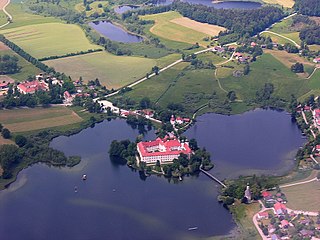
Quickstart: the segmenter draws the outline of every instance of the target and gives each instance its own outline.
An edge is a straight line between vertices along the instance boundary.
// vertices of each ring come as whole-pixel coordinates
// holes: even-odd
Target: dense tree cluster
[[[201,5],[192,5],[188,3],[178,2],[174,2],[172,8],[180,12],[184,16],[200,22],[212,24],[222,26],[228,29],[229,31],[220,34],[221,40],[227,42],[237,41],[239,38],[252,36],[263,30],[270,25],[284,17],[284,12],[280,8],[268,6],[257,9],[246,10],[232,9],[217,9]]]
[[[296,62],[298,63],[293,64],[291,67],[291,71],[295,73],[303,73],[304,71],[304,67],[302,63]]]
[[[312,25],[312,26],[307,27],[301,30],[299,34],[299,37],[307,44],[320,44],[320,26],[316,25]]]
[[[13,74],[19,72],[21,68],[22,67],[18,66],[18,58],[15,56],[11,56],[6,54],[1,56],[0,57],[0,74]]]
[[[295,0],[295,2],[294,9],[300,13],[304,15],[315,16],[320,16],[320,1],[318,0]]]
[[[29,1],[28,4],[29,7],[34,13],[39,14],[46,16],[51,16],[60,18],[64,20],[68,23],[83,23],[84,21],[85,15],[81,13],[79,13],[72,9],[64,7],[61,3],[63,1],[59,0],[36,0],[34,1]]]
[[[234,199],[239,199],[244,201],[245,203],[244,194],[245,190],[247,186],[248,185],[249,185],[253,200],[254,199],[259,199],[261,196],[261,191],[265,189],[269,189],[274,187],[277,185],[275,180],[276,179],[265,176],[258,177],[254,175],[255,176],[245,177],[239,177],[239,179],[232,181],[228,184],[227,183],[227,188],[224,188],[220,196],[219,195],[219,200],[223,202],[226,205],[231,205],[234,201]]]

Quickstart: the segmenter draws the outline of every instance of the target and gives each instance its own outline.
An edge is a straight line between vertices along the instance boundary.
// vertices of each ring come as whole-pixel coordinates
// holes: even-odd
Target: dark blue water
[[[144,181],[139,178],[139,174],[130,170],[127,166],[119,166],[112,164],[108,156],[108,149],[112,139],[129,139],[134,140],[139,132],[131,129],[122,119],[109,122],[104,122],[70,137],[60,137],[53,140],[51,146],[64,152],[68,155],[80,154],[83,159],[79,165],[71,169],[50,168],[43,165],[36,165],[25,170],[19,174],[18,181],[11,185],[8,190],[0,192],[0,239],[11,240],[57,239],[80,240],[97,240],[101,239],[124,240],[146,240],[197,239],[214,235],[227,234],[234,226],[231,214],[216,201],[217,193],[217,186],[205,176],[187,178],[178,184],[170,183],[164,178],[153,176]],[[149,132],[144,139],[153,139],[155,136],[153,132]],[[84,173],[88,175],[88,180],[84,182],[80,178]],[[199,226],[197,231],[188,231],[188,227]],[[78,193],[74,192],[74,186],[78,186]]]
[[[103,35],[111,40],[119,42],[130,43],[139,42],[143,41],[143,38],[141,37],[127,32],[120,27],[115,25],[110,22],[104,21],[100,21],[96,22],[92,22],[88,25]]]
[[[212,153],[213,162],[215,163],[215,168],[211,171],[221,178],[257,173],[258,174],[282,174],[291,169],[294,165],[294,159],[297,149],[304,144],[305,140],[301,138],[301,133],[296,124],[291,122],[291,117],[287,113],[268,110],[255,110],[239,115],[228,116],[215,114],[206,114],[199,117],[195,125],[184,134],[190,138],[196,138],[200,146],[203,146]]]
[[[257,2],[243,1],[244,2],[238,1],[229,1],[217,3],[213,3],[213,1],[211,0],[181,0],[182,2],[186,2],[194,4],[201,4],[207,6],[216,8],[220,9],[224,8],[225,9],[254,9],[259,8],[263,5],[262,4]],[[159,0],[156,5],[167,5],[172,3],[174,1],[172,0]]]
[[[132,6],[126,5],[121,5],[123,6],[118,6],[114,8],[114,11],[119,14],[121,14],[130,10],[134,10],[140,7],[136,6]]]

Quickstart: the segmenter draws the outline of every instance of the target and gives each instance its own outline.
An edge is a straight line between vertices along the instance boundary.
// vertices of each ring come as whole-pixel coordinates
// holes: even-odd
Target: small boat
[[[76,192],[78,192],[78,189],[76,185],[74,188],[74,192],[78,193]]]
[[[115,190],[117,189],[113,189],[113,192],[117,191]]]
[[[189,231],[197,230],[199,228],[197,227],[189,227],[188,230]]]
[[[84,174],[83,173],[82,180],[87,180],[87,176],[88,175]]]
[[[179,176],[179,180],[182,181],[183,180],[181,176]]]

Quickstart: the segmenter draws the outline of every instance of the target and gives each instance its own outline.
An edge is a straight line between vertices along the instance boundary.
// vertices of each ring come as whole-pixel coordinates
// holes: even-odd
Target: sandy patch
[[[1,11],[6,4],[7,4],[8,0],[0,0],[0,9]]]
[[[11,49],[9,47],[4,44],[5,43],[0,42],[0,51]]]
[[[292,8],[294,4],[294,1],[292,0],[263,0],[263,2],[271,4],[277,4],[283,6],[283,7]]]
[[[182,18],[178,18],[170,20],[170,22],[186,27],[196,31],[201,32],[207,34],[211,36],[215,36],[219,34],[220,31],[225,31],[226,29],[226,28],[215,25],[213,25],[206,23],[201,23],[190,19],[185,17],[180,17]]]

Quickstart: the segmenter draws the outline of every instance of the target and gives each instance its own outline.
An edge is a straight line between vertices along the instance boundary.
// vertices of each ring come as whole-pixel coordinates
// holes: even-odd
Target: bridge
[[[228,187],[221,181],[217,178],[215,177],[210,173],[206,171],[200,167],[201,168],[199,168],[201,172],[202,172],[210,178],[215,181],[223,187],[226,188]]]

